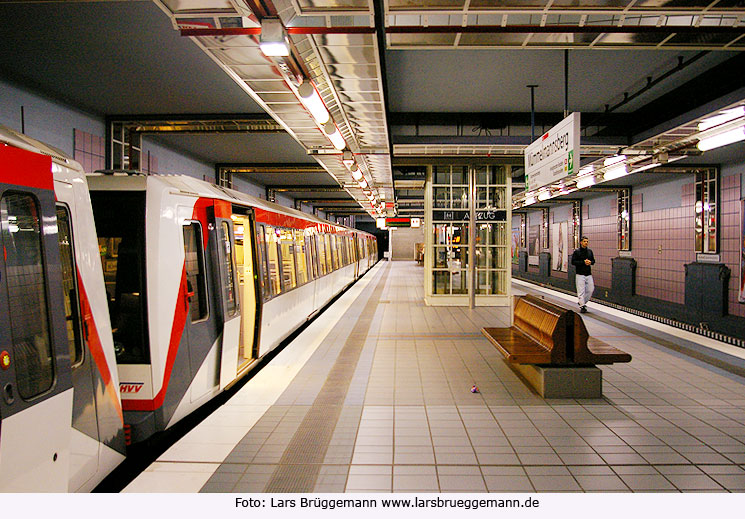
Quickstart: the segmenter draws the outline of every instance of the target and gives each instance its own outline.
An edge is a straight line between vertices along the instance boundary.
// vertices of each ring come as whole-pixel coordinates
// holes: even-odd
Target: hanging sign
[[[580,165],[580,113],[576,112],[571,114],[531,144],[525,150],[525,158],[526,190],[532,191],[577,173]]]
[[[410,218],[396,217],[391,218],[386,218],[385,223],[386,227],[410,227],[411,223]]]
[[[433,210],[433,215],[432,217],[434,221],[470,221],[470,211],[467,209],[452,209],[450,210]],[[476,222],[502,222],[506,221],[506,210],[476,210]]]

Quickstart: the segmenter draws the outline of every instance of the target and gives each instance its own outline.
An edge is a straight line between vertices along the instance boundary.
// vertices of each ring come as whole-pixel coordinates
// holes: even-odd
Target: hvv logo
[[[139,392],[144,385],[144,383],[137,382],[133,383],[120,383],[120,393],[124,393],[135,394]]]

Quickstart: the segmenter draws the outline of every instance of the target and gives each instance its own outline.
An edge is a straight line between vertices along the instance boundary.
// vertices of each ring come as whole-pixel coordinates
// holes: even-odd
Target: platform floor
[[[426,307],[423,300],[423,268],[412,262],[381,262],[270,362],[229,401],[167,451],[126,488],[126,492],[634,492],[745,491],[745,379],[665,347],[678,341],[680,332],[658,336],[634,331],[635,316],[611,317],[593,302],[584,319],[590,334],[632,354],[632,363],[603,366],[603,399],[542,399],[517,377],[479,330],[485,326],[507,326],[508,308]],[[534,289],[513,283],[513,294]]]

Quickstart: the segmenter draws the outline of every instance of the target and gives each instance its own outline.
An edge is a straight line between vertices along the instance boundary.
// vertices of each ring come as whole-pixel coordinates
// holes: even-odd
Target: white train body
[[[78,163],[36,141],[0,127],[0,251],[0,356],[5,360],[0,360],[0,491],[89,491],[124,459],[125,448],[119,384],[94,222],[84,172]]]

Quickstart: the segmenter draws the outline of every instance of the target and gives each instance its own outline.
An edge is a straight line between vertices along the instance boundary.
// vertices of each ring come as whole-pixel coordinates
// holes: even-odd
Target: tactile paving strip
[[[387,275],[381,275],[377,285],[355,324],[316,398],[287,446],[275,470],[263,492],[309,492],[313,491],[335,429],[343,408],[344,402],[377,307],[387,279]]]

